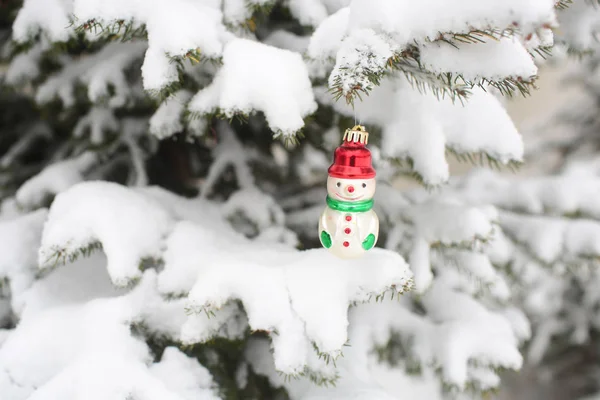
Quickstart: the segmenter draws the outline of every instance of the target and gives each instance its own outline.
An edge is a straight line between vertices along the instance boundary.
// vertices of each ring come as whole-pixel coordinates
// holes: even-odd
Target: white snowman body
[[[375,190],[376,182],[374,178],[364,179],[346,179],[329,176],[327,181],[328,205],[323,212],[319,221],[319,231],[322,244],[338,257],[347,259],[360,257],[368,250],[374,246],[377,241],[379,228],[379,221],[377,216],[370,206]],[[350,211],[355,207],[362,211]]]

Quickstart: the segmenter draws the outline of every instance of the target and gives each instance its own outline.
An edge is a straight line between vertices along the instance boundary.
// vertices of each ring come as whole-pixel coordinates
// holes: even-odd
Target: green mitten
[[[320,235],[320,239],[322,244],[325,248],[330,248],[332,244],[331,236],[325,231],[322,231]]]
[[[375,235],[373,234],[369,234],[362,243],[362,245],[363,249],[367,250],[371,249],[374,245],[375,241]]]

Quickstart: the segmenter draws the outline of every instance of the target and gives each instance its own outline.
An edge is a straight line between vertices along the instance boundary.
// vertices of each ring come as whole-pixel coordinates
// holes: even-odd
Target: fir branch
[[[463,394],[468,393],[484,400],[492,400],[499,391],[499,388],[495,388],[484,387],[480,384],[474,381],[469,381],[462,387],[452,383],[442,380],[442,391],[446,394],[452,396],[458,396],[459,394]],[[492,368],[497,375],[499,375],[508,370],[505,368],[498,367],[496,368]]]
[[[354,99],[357,98],[362,101],[361,94],[368,95],[374,86],[379,86],[382,80],[391,73],[399,73],[403,74],[411,85],[422,93],[427,93],[428,90],[438,98],[450,97],[454,101],[458,99],[462,100],[468,96],[468,86],[445,76],[437,75],[422,68],[419,59],[419,52],[416,46],[410,46],[405,50],[395,54],[389,58],[386,64],[386,69],[380,70],[361,69],[361,74],[365,76],[372,85],[365,87],[364,85],[357,83],[348,90],[344,90],[344,82],[341,74],[336,76],[333,83],[328,91],[333,94],[335,102],[344,96],[347,103],[353,105]],[[350,76],[354,74],[346,67],[342,67],[339,71],[347,71]]]
[[[505,163],[501,162],[498,157],[495,157],[491,154],[484,151],[476,152],[463,152],[455,148],[451,145],[446,145],[446,155],[451,155],[458,161],[462,163],[468,163],[474,166],[479,166],[483,167],[487,165],[490,169],[494,169],[500,171],[504,166],[513,172],[517,172],[523,164],[523,161],[511,160]]]
[[[299,145],[301,139],[305,137],[303,129],[292,134],[286,133],[279,131],[274,132],[273,137],[274,139],[278,139],[282,142],[285,147],[289,149]]]
[[[303,371],[295,374],[287,374],[278,371],[278,375],[283,376],[285,382],[288,382],[292,380],[298,379],[302,377],[308,378],[312,383],[318,386],[323,386],[327,387],[331,386],[334,387],[336,383],[339,378],[339,374],[336,370],[334,377],[330,377],[323,375],[311,370],[306,366]]]
[[[399,331],[392,330],[390,333],[390,340],[384,345],[375,346],[375,351],[377,354],[379,360],[388,364],[393,367],[401,367],[406,374],[412,376],[420,376],[423,372],[423,366],[420,360],[415,356],[411,350],[414,348],[414,337],[403,335]]]
[[[276,4],[276,0],[271,0],[266,2],[262,2],[256,3],[250,0],[246,2],[246,6],[250,13],[254,15],[268,16],[273,10]]]
[[[523,97],[529,96],[531,93],[531,89],[538,89],[535,85],[536,76],[531,76],[526,80],[521,77],[507,77],[502,80],[498,81],[489,80],[485,78],[483,78],[476,84],[485,90],[485,86],[488,85],[493,87],[500,91],[501,94],[508,97],[512,97],[518,90]]]
[[[237,110],[228,110],[226,111],[219,108],[216,108],[210,112],[203,113],[189,110],[184,111],[184,118],[191,120],[204,118],[208,120],[216,119],[227,120],[231,123],[235,120],[240,123],[244,124],[248,123],[249,119],[253,115],[257,112],[253,110],[250,114],[245,111]]]
[[[184,118],[190,120],[204,118],[209,120],[214,119],[227,120],[230,124],[234,122],[234,120],[241,124],[247,124],[250,118],[257,115],[262,112],[256,110],[252,110],[249,112],[245,110],[236,110],[234,109],[224,110],[218,107],[210,112],[204,113],[187,110],[184,113]],[[292,148],[298,145],[305,136],[303,130],[301,130],[291,133],[278,130],[273,132],[273,139],[280,139],[286,148]]]
[[[196,65],[204,63],[210,63],[217,66],[222,64],[222,58],[211,58],[203,57],[199,48],[187,50],[187,52],[181,55],[177,55],[167,54],[170,63],[175,64],[178,74],[178,79],[170,83],[159,89],[147,90],[150,96],[160,103],[164,101],[186,85],[190,83],[190,79],[186,79],[185,68],[186,68],[185,63],[188,62],[192,65]]]
[[[226,23],[225,25],[234,31],[236,28],[245,30],[251,32],[255,32],[259,21],[267,18],[273,10],[276,3],[276,0],[270,0],[272,1],[261,3],[254,3],[250,1],[245,4],[247,11],[248,18],[242,21],[237,24],[230,24]]]
[[[468,163],[474,166],[488,167],[496,170],[501,171],[503,167],[507,168],[513,173],[517,172],[523,163],[521,161],[511,160],[507,162],[503,162],[493,155],[483,151],[477,152],[462,152],[450,145],[446,145],[446,154],[455,157],[459,162]],[[426,182],[424,178],[419,172],[414,169],[414,161],[409,155],[403,155],[405,156],[389,157],[384,158],[384,161],[388,162],[392,165],[400,169],[396,174],[411,178],[430,191],[436,189],[442,185],[432,185]]]
[[[313,350],[317,353],[318,359],[322,360],[324,361],[326,365],[333,364],[335,368],[336,366],[337,368],[336,361],[339,357],[343,357],[343,353],[341,350],[337,351],[332,354],[320,351],[315,343],[313,341],[312,346],[313,344]],[[344,345],[345,346],[349,345],[348,344],[348,340]]]
[[[473,293],[473,297],[477,299],[483,299],[489,294],[496,283],[492,281],[486,281],[469,269],[464,267],[456,257],[456,256],[449,252],[441,250],[434,250],[438,252],[439,256],[443,258],[443,262],[438,263],[444,267],[450,267],[456,270],[460,274],[465,277],[477,286],[475,293]],[[506,305],[507,302],[496,298],[495,300],[501,304]]]
[[[487,236],[477,235],[473,236],[471,239],[459,242],[450,242],[437,241],[430,243],[430,249],[453,249],[460,250],[477,251],[480,246],[488,244],[493,237],[494,230],[492,229]]]
[[[575,58],[579,61],[581,61],[595,54],[594,50],[588,48],[582,49],[574,47],[569,43],[565,43],[567,46],[567,53],[570,57],[574,57]]]
[[[156,102],[161,103],[166,100],[183,87],[182,80],[181,78],[175,81],[174,81],[159,89],[146,90],[147,92]]]
[[[72,250],[70,250],[64,247],[53,246],[49,255],[41,264],[41,268],[53,270],[59,266],[76,261],[80,256],[89,257],[94,252],[102,249],[102,243],[98,241],[94,241],[85,246]]]
[[[531,247],[518,239],[517,236],[508,230],[503,230],[504,235],[519,249],[526,255],[533,260],[539,265],[552,270],[556,265],[561,263],[567,267],[567,268],[576,269],[583,265],[587,265],[590,262],[596,266],[600,266],[600,254],[578,254],[569,256],[566,250],[561,252],[561,256],[555,260],[549,262],[540,258]]]
[[[76,17],[73,17],[72,21],[72,25],[75,26],[75,32],[80,34],[89,33],[93,33],[99,37],[109,40],[120,40],[123,42],[132,40],[138,38],[147,38],[147,31],[145,25],[139,24],[133,20],[115,20],[104,24],[94,19],[89,20],[82,23],[78,21]]]
[[[475,29],[465,33],[457,33],[445,34],[440,32],[438,36],[435,40],[429,40],[433,42],[438,41],[443,41],[452,45],[458,49],[458,44],[473,44],[484,43],[489,40],[493,40],[496,41],[506,37],[510,37],[516,34],[516,30],[515,27],[510,27],[505,29],[497,29],[493,28],[481,30]]]
[[[546,60],[547,58],[552,56],[552,46],[541,46],[535,48],[531,51],[529,52],[532,57],[536,57],[534,56],[537,55],[541,57],[542,59]]]
[[[573,0],[557,0],[555,4],[555,8],[559,10],[563,10],[569,7],[573,2]]]
[[[535,75],[526,79],[522,77],[506,77],[500,80],[494,80],[483,78],[471,81],[460,74],[446,73],[436,74],[424,68],[420,62],[420,54],[417,46],[412,45],[388,59],[385,69],[380,70],[360,69],[360,74],[366,78],[370,85],[366,86],[362,84],[358,78],[352,78],[359,73],[347,67],[339,67],[340,73],[335,76],[329,91],[336,102],[343,97],[348,104],[353,105],[356,98],[362,101],[362,95],[368,95],[374,86],[379,86],[384,78],[392,73],[402,73],[410,84],[421,93],[425,93],[429,91],[439,99],[449,97],[453,102],[460,101],[463,105],[472,88],[479,86],[485,90],[487,86],[492,86],[499,90],[501,94],[511,97],[518,91],[522,96],[529,96],[532,89],[535,89]],[[459,44],[471,44],[484,43],[486,38],[496,40],[502,37],[514,34],[512,29],[504,30],[475,30],[464,34],[440,35],[435,41],[443,41],[459,49]],[[542,47],[536,50],[543,54],[548,53],[548,48]],[[349,89],[344,87],[347,80],[355,82]],[[375,55],[365,54],[367,58]]]
[[[180,68],[183,68],[183,62],[187,60],[193,65],[200,64],[203,59],[200,48],[195,48],[197,49],[192,49],[188,50],[185,54],[181,55],[173,55],[166,53],[172,63],[174,62],[178,64]]]
[[[557,218],[567,219],[574,220],[583,219],[594,220],[598,220],[597,215],[592,214],[585,212],[581,209],[577,209],[567,212],[557,212],[558,210],[544,205],[543,209],[538,212],[530,212],[527,208],[519,207],[520,206],[514,207],[506,205],[503,205],[499,207],[505,211],[518,215],[521,217],[528,217],[551,216]]]
[[[414,281],[411,277],[402,286],[392,285],[387,287],[379,293],[371,293],[365,302],[369,302],[375,299],[375,302],[383,302],[386,298],[386,296],[389,292],[390,296],[390,300],[394,300],[394,296],[396,299],[400,299],[401,295],[413,290],[415,286]]]

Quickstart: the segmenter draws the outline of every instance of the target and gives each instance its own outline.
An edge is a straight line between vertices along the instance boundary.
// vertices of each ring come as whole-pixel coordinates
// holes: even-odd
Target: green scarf
[[[332,209],[337,211],[348,212],[365,212],[370,210],[373,206],[374,200],[372,199],[352,202],[337,200],[327,196],[326,200],[328,207]]]

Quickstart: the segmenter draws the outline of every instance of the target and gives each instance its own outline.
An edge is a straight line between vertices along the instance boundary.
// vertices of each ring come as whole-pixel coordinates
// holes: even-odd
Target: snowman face
[[[376,181],[374,178],[366,179],[347,179],[337,178],[329,176],[327,182],[327,190],[330,197],[337,200],[348,201],[352,201],[367,200],[372,198],[375,192],[376,185]]]

